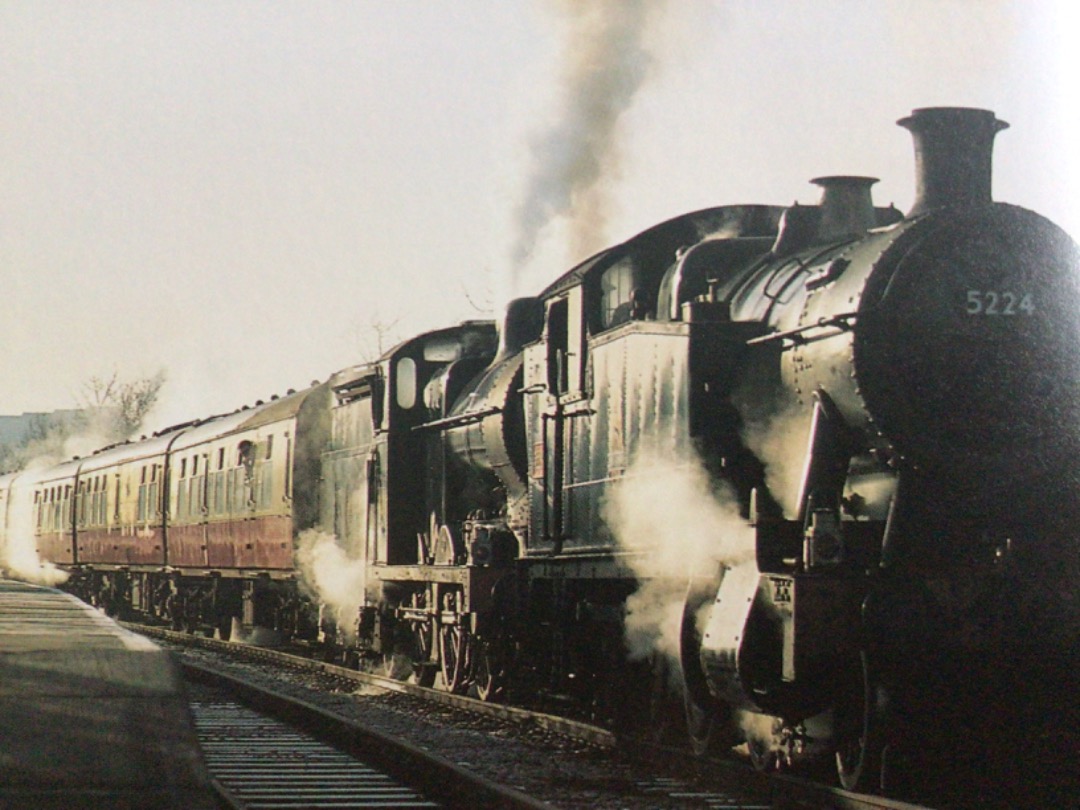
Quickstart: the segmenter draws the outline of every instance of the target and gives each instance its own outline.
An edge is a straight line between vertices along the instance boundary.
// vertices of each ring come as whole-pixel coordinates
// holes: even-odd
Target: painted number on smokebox
[[[1036,309],[1032,293],[1015,293],[1011,291],[1002,292],[989,290],[967,290],[966,312],[970,315],[997,316],[1032,315]]]

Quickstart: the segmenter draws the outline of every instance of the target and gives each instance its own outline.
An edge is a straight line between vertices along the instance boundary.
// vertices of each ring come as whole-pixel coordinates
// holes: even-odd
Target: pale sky
[[[1012,126],[996,139],[994,197],[1039,211],[1080,236],[1079,14],[1071,0],[683,0],[617,3],[617,22],[571,18],[611,4],[547,0],[376,1],[152,0],[0,0],[0,265],[5,313],[0,325],[0,414],[72,407],[90,376],[169,374],[159,426],[249,404],[373,357],[380,326],[397,338],[479,316],[518,277],[517,293],[536,292],[588,253],[677,214],[716,204],[815,202],[811,177],[860,173],[881,178],[874,200],[907,209],[914,193],[912,139],[894,122],[918,107],[952,105],[989,108]],[[561,153],[605,114],[606,140],[594,158],[601,182],[567,195],[587,210],[568,216],[537,200],[581,160]],[[525,238],[517,224],[524,207],[555,219]],[[595,46],[605,32],[620,39],[611,49]]]

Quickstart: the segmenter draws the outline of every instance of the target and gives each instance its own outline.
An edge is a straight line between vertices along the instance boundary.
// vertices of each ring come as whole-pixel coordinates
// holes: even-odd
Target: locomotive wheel
[[[866,654],[862,653],[843,674],[841,690],[835,711],[837,772],[841,786],[845,789],[864,792],[881,790],[883,778],[883,724],[877,709],[876,689],[869,668]]]
[[[437,668],[430,664],[414,664],[413,671],[416,684],[426,688],[430,688],[434,685],[437,674]]]
[[[688,736],[691,749],[695,756],[705,756],[720,751],[722,747],[720,741],[725,735],[721,733],[720,728],[722,724],[718,711],[712,706],[699,704],[688,692],[684,699],[684,704]]]
[[[233,617],[230,615],[218,615],[216,624],[219,639],[223,641],[229,641],[232,633]]]
[[[436,664],[431,663],[431,622],[421,622],[408,627],[402,625],[398,628],[397,637],[392,650],[383,653],[382,658],[381,675],[396,680],[412,682],[424,687],[432,687],[439,669]]]
[[[501,666],[499,657],[495,651],[494,646],[489,642],[476,639],[470,646],[470,657],[472,661],[471,692],[475,698],[485,701],[495,701],[501,696],[504,686]]]
[[[467,669],[468,637],[466,631],[458,625],[442,625],[439,631],[440,653],[440,668],[446,690],[452,693],[459,694],[463,693],[467,685]]]
[[[434,684],[438,670],[430,661],[430,653],[431,643],[429,634],[430,630],[426,624],[418,627],[414,637],[416,641],[413,662],[413,670],[417,685],[430,688]]]
[[[680,633],[680,663],[683,675],[683,699],[688,737],[691,749],[695,756],[703,756],[725,750],[736,743],[729,709],[714,698],[709,691],[699,658],[701,639],[696,621],[699,610],[715,595],[718,584],[714,582],[691,582],[684,605]]]
[[[437,666],[432,662],[435,643],[432,635],[433,625],[430,618],[424,621],[411,624],[410,654],[414,679],[418,685],[430,688],[434,684],[438,671]],[[417,591],[412,594],[410,601],[410,606],[418,611],[423,611],[426,607],[426,594],[422,591]]]

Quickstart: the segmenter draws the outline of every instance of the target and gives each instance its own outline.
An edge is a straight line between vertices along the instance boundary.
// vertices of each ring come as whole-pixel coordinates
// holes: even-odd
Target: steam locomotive
[[[325,639],[428,684],[494,699],[515,688],[573,700],[609,717],[635,695],[634,711],[659,711],[674,691],[693,747],[699,753],[744,743],[756,765],[835,757],[840,783],[851,788],[880,785],[884,762],[911,730],[986,713],[991,691],[1059,677],[1077,648],[1080,502],[1080,251],[1062,230],[1038,214],[991,199],[992,143],[1005,124],[986,110],[927,107],[899,121],[915,138],[917,196],[909,213],[873,205],[868,177],[822,177],[819,205],[728,205],[678,216],[590,257],[535,296],[511,302],[501,323],[470,322],[412,337],[371,363],[340,371],[324,383],[235,414],[207,419],[47,470],[0,478],[0,512],[10,535],[20,491],[32,505],[31,529],[41,555],[72,572],[71,588],[111,610],[138,609],[189,627],[273,626],[290,636]],[[333,602],[301,575],[322,537],[357,571],[344,605]]]

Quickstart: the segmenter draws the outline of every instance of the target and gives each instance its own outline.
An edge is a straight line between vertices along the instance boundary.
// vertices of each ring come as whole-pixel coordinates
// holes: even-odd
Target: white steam
[[[355,639],[359,609],[364,600],[366,577],[363,561],[351,558],[338,543],[335,535],[312,529],[301,533],[298,538],[297,557],[303,584],[329,612],[340,632],[350,639]]]
[[[3,521],[2,543],[0,547],[0,562],[7,576],[34,584],[56,586],[66,581],[69,575],[50,561],[41,559],[34,531],[34,520],[35,514],[32,484],[22,484],[16,478],[9,490],[5,513],[0,516]],[[47,466],[43,463],[36,465],[35,469],[41,469]],[[26,471],[32,476],[33,469]]]
[[[788,519],[797,517],[800,508],[799,497],[806,464],[812,412],[793,403],[768,417],[754,420],[752,410],[741,408],[744,418],[743,441],[765,466],[766,485]]]
[[[736,501],[726,487],[718,487],[697,459],[679,459],[671,452],[640,453],[624,478],[613,486],[604,504],[604,518],[612,530],[621,550],[646,553],[631,556],[639,587],[627,600],[626,640],[632,658],[643,658],[657,651],[677,660],[679,653],[680,623],[689,578],[714,576],[720,566],[732,566],[753,559],[755,551],[753,528],[740,515]]]
[[[35,532],[34,486],[39,473],[67,460],[86,456],[123,438],[115,433],[118,422],[113,408],[95,407],[80,412],[77,417],[48,426],[43,436],[27,445],[18,458],[22,471],[12,478],[6,509],[0,516],[0,565],[8,576],[36,584],[55,586],[67,581],[69,574],[50,561],[41,559]]]
[[[543,232],[559,219],[569,227],[567,237],[571,254],[580,259],[594,251],[605,237],[604,228],[610,211],[604,180],[618,174],[619,155],[617,147],[618,121],[648,78],[652,60],[644,44],[650,15],[663,5],[645,0],[596,0],[584,4],[573,0],[552,0],[565,30],[560,98],[550,126],[531,140],[532,165],[524,197],[517,212],[512,262],[517,269],[529,260]]]

